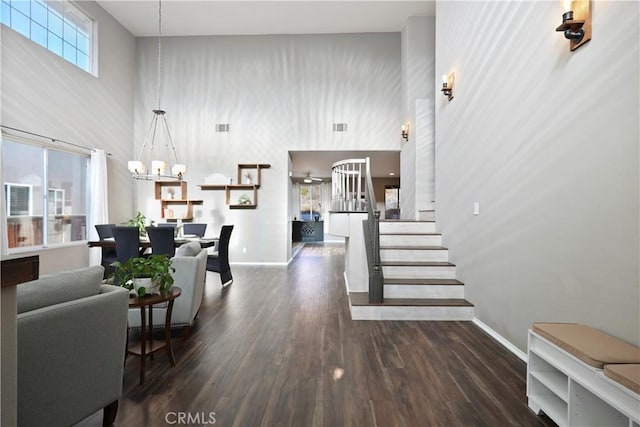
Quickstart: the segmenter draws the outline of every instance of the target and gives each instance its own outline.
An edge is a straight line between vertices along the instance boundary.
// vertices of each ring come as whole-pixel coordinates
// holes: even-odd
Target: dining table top
[[[175,247],[179,247],[183,244],[193,241],[198,242],[202,248],[214,247],[220,239],[216,237],[212,238],[186,237],[175,237]],[[106,239],[94,241],[88,241],[87,243],[89,247],[115,248],[115,240],[112,238],[106,238]],[[140,238],[140,248],[150,248],[151,246],[150,242],[148,238]]]

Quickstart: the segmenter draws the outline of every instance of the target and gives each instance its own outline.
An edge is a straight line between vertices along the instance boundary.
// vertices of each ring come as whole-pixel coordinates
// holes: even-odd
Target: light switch
[[[473,213],[475,215],[479,215],[479,202],[474,202]]]

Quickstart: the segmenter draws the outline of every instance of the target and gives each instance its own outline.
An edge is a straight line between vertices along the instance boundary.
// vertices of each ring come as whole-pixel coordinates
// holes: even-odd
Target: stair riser
[[[383,246],[442,246],[442,236],[438,235],[380,235],[380,245]]]
[[[464,299],[464,286],[455,286],[447,285],[443,286],[433,285],[384,285],[384,298],[435,298],[458,299]]]
[[[414,261],[437,262],[448,262],[448,250],[444,249],[432,250],[426,250],[412,249],[408,250],[396,249],[381,249],[380,252],[382,261]]]
[[[446,266],[383,266],[383,274],[385,278],[396,278],[419,279],[456,279],[456,273],[455,266],[450,267]]]
[[[436,220],[435,211],[420,211],[418,219],[421,221],[434,221]]]
[[[452,321],[468,321],[472,320],[474,311],[473,307],[426,307],[404,306],[387,307],[385,306],[351,306],[351,315],[353,320],[429,320]]]
[[[380,222],[380,232],[385,233],[406,233],[410,232],[417,233],[432,233],[436,232],[436,227],[434,222]]]

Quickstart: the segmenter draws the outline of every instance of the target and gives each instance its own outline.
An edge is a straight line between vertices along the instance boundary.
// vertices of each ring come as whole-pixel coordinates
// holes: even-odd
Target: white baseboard
[[[343,271],[343,277],[344,277],[346,292],[348,296],[349,294],[349,290],[348,279],[345,271],[344,273]]]
[[[477,318],[475,316],[472,320],[472,322],[489,335],[524,362],[527,363],[528,359],[527,354],[518,348],[497,332],[481,321]]]
[[[234,263],[229,263],[231,267],[232,266],[283,266],[287,266],[289,262],[232,262]]]

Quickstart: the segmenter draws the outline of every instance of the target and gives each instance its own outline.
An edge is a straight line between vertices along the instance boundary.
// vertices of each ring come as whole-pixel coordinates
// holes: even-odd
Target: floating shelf
[[[237,170],[238,184],[207,184],[199,185],[201,190],[224,190],[226,193],[226,203],[230,209],[257,209],[257,191],[260,187],[261,183],[261,170],[270,168],[270,164],[253,164],[243,163],[237,165]],[[245,204],[231,203],[232,198],[231,191],[248,190],[252,192],[251,204]],[[248,170],[255,170],[255,176],[247,172],[246,171],[244,177],[242,172]]]

